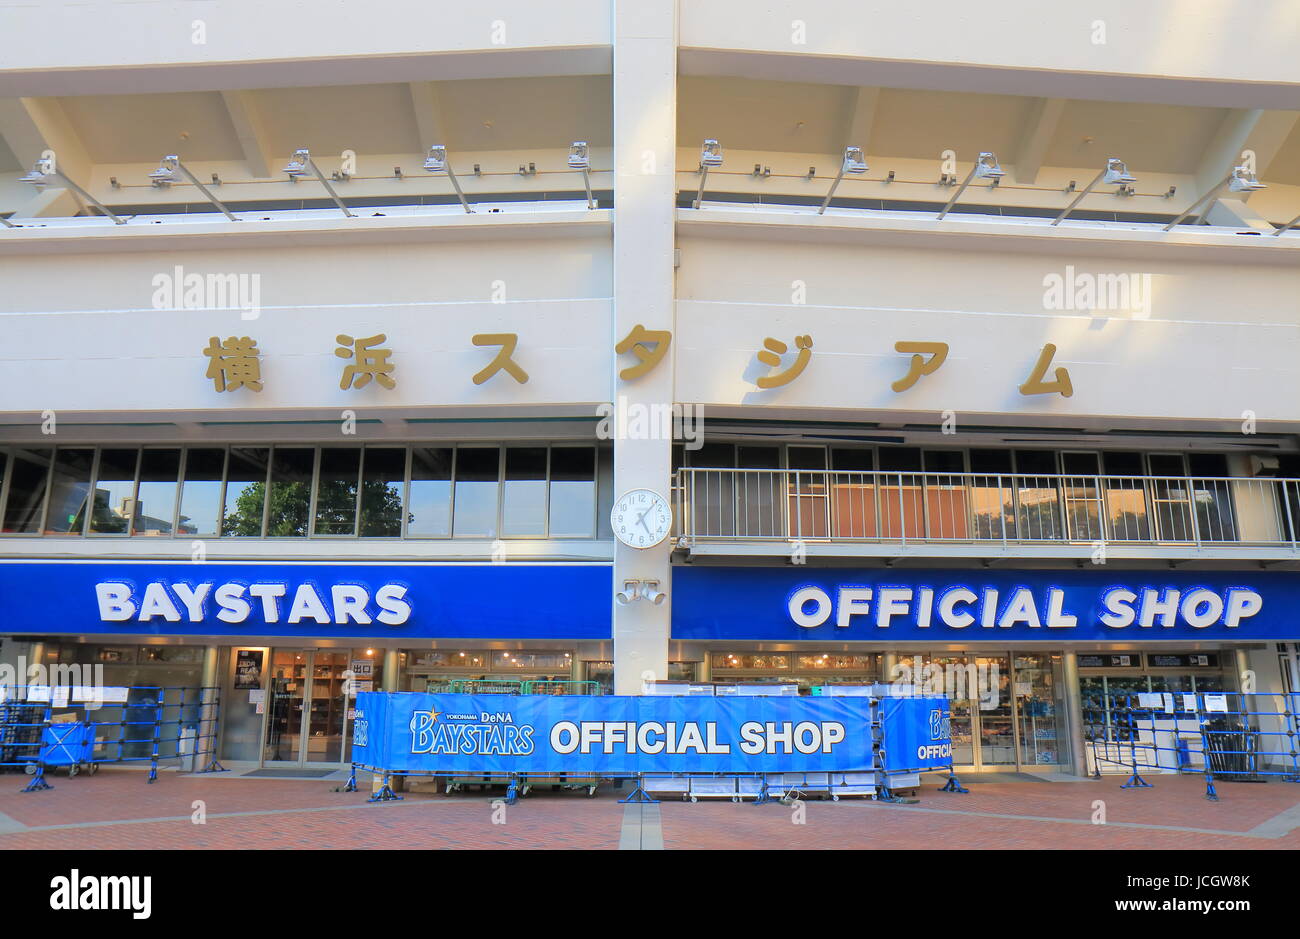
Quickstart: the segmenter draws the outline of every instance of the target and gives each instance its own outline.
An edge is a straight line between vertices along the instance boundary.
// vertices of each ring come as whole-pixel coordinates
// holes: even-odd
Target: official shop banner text
[[[868,771],[874,768],[869,698],[538,696],[474,695],[369,692],[358,694],[352,760],[363,765],[400,772],[580,773],[607,776],[629,776],[644,773],[742,773]],[[940,755],[944,739],[929,756],[938,766],[951,762]]]
[[[1191,572],[1136,570],[987,571],[945,570],[872,570],[788,568],[705,568],[686,566],[673,569],[673,638],[685,640],[934,641],[992,642],[1239,641],[1292,641],[1300,639],[1300,574],[1279,572]]]

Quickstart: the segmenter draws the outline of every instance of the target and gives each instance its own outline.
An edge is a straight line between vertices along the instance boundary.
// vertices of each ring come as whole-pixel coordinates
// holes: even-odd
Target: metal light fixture
[[[571,144],[568,156],[568,166],[572,169],[582,171],[589,209],[595,209],[597,206],[592,193],[589,174],[590,166],[590,158],[588,142],[583,141],[576,141]]]
[[[73,190],[83,199],[93,205],[119,225],[126,224],[126,220],[116,215],[102,203],[57,168],[53,161],[42,159],[37,161],[30,172],[20,177],[20,181],[33,184],[39,189],[48,184],[51,176],[56,177]]]
[[[1233,168],[1230,174],[1210,189],[1187,209],[1164,227],[1163,231],[1168,232],[1185,219],[1190,216],[1202,205],[1217,197],[1225,186],[1232,192],[1244,192],[1248,193],[1261,190],[1268,187],[1258,181],[1254,173],[1248,171],[1244,164]]]
[[[723,151],[717,139],[709,138],[703,142],[699,166],[700,180],[698,191],[692,207],[696,209],[700,208],[705,188],[708,171],[711,167],[720,167],[723,162]]]
[[[434,145],[429,148],[423,167],[429,173],[446,172],[453,186],[461,204],[467,214],[473,214],[473,210],[468,203],[451,166],[447,158],[447,148],[442,145]]]
[[[953,206],[964,191],[974,179],[988,179],[996,181],[1006,175],[999,165],[995,154],[991,152],[981,152],[977,160],[971,170],[935,220],[942,220]]]
[[[205,185],[198,180],[183,164],[178,155],[168,155],[163,158],[158,169],[150,173],[149,177],[155,185],[161,188],[166,188],[178,181],[178,174],[183,175],[220,211],[231,221],[239,221],[208,189]]]
[[[621,605],[626,605],[641,600],[645,600],[657,606],[662,604],[666,598],[666,593],[662,591],[658,580],[652,580],[626,579],[622,590],[615,594],[616,601]]]
[[[625,605],[633,602],[640,597],[640,580],[625,580],[623,589],[615,594],[616,601],[621,605]]]
[[[355,217],[314,162],[308,149],[303,148],[295,151],[288,165],[284,168],[284,172],[295,179],[314,174],[330,196],[346,217]]]
[[[1234,168],[1233,172],[1229,180],[1229,190],[1233,192],[1255,192],[1268,187],[1264,184],[1259,182],[1254,172],[1247,172],[1244,166],[1239,166]]]
[[[862,149],[855,146],[849,146],[845,148],[840,168],[825,198],[818,211],[819,215],[823,214],[828,206],[835,191],[845,174],[857,175],[864,174],[868,169]]]
[[[1117,185],[1122,188],[1136,181],[1136,178],[1128,173],[1124,161],[1114,158],[1109,158],[1106,166],[1075,198],[1050,224],[1054,226],[1063,221],[1088,194],[1098,185]]]

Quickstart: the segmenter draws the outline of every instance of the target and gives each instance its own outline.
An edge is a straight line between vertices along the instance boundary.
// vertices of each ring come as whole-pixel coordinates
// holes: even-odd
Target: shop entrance
[[[1031,771],[1052,768],[1067,762],[1069,757],[1064,719],[1065,707],[1060,676],[1060,656],[1033,654],[1005,655],[960,655],[924,658],[925,664],[937,670],[930,677],[941,681],[950,701],[954,765],[976,771]]]
[[[308,649],[274,649],[272,654],[262,757],[264,763],[302,765],[310,763],[337,763],[342,760],[347,711],[345,671],[349,668],[349,652]]]

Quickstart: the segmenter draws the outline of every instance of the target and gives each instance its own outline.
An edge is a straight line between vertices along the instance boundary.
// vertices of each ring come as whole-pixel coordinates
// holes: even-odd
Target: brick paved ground
[[[53,777],[54,790],[20,794],[25,777],[0,774],[0,850],[28,848],[552,848],[603,849],[637,845],[668,848],[1090,848],[1095,849],[1300,848],[1300,785],[1220,783],[1221,803],[1205,802],[1203,782],[1193,777],[1155,777],[1156,789],[1120,790],[1120,778],[1081,782],[981,782],[970,776],[970,795],[940,793],[928,784],[916,806],[887,805],[863,800],[805,803],[803,824],[794,824],[795,810],[787,806],[665,801],[654,810],[623,806],[611,790],[591,800],[574,793],[537,793],[506,809],[505,824],[493,824],[493,796],[474,793],[450,796],[410,794],[402,802],[369,806],[366,793],[336,793],[334,781],[255,779],[219,775],[194,777],[165,772],[150,786],[140,772],[107,769],[94,777]],[[205,802],[207,824],[191,823],[196,799]],[[1108,825],[1091,824],[1097,800],[1104,801]]]

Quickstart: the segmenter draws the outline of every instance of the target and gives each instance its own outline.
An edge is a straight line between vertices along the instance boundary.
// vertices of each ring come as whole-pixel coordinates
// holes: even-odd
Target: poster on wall
[[[261,675],[263,660],[263,650],[239,650],[237,653],[234,689],[239,690],[247,690],[260,688],[262,683]]]

